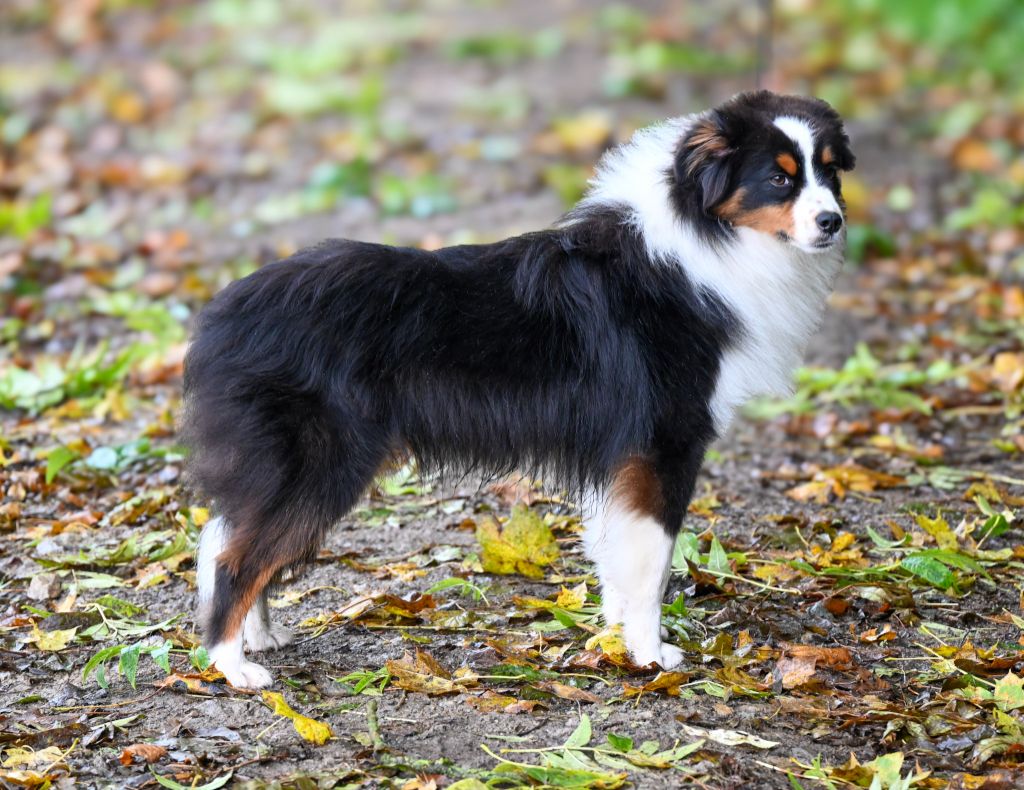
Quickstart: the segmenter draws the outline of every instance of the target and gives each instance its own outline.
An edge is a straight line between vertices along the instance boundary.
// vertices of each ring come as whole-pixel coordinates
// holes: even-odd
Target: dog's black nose
[[[816,217],[816,223],[820,230],[828,234],[835,234],[841,227],[843,221],[841,215],[835,212],[821,212]]]

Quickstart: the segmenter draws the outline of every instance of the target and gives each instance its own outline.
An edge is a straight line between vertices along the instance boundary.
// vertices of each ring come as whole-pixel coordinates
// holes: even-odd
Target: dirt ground
[[[1024,787],[1018,710],[966,692],[1021,673],[1021,540],[1013,509],[1024,503],[1022,452],[1006,451],[1009,394],[949,379],[919,384],[930,414],[901,404],[880,406],[852,393],[845,401],[814,400],[808,414],[742,419],[710,454],[687,526],[705,560],[677,568],[666,603],[683,594],[687,611],[666,612],[666,621],[688,649],[683,674],[637,694],[656,674],[606,657],[592,644],[596,585],[579,551],[576,512],[553,491],[407,479],[385,483],[335,529],[318,561],[275,593],[273,616],[299,631],[294,645],[262,657],[292,709],[329,725],[333,737],[320,746],[306,740],[258,694],[233,689],[188,661],[195,643],[193,546],[201,505],[181,486],[182,458],[172,450],[102,471],[74,462],[45,482],[46,454],[53,446],[116,448],[145,434],[156,448],[173,448],[183,336],[163,348],[161,360],[110,389],[77,397],[82,406],[4,410],[0,583],[0,730],[5,786],[126,787],[165,786],[340,787],[526,786],[766,788],[868,786],[882,769],[871,762],[897,752],[915,787]],[[37,135],[23,168],[58,198],[53,221],[28,251],[4,242],[41,288],[8,301],[27,318],[13,359],[62,354],[108,337],[116,351],[134,336],[98,292],[121,290],[167,306],[185,324],[211,292],[254,266],[329,235],[423,245],[491,239],[547,225],[565,209],[552,167],[567,163],[584,175],[606,144],[653,120],[702,108],[754,84],[752,68],[675,72],[649,90],[609,97],[607,83],[616,30],[592,7],[532,0],[518,3],[418,4],[315,3],[272,15],[273,3],[114,4],[99,13],[78,2],[42,21],[22,2],[0,30],[5,106]],[[897,251],[868,247],[864,262],[848,264],[808,362],[837,370],[865,342],[888,364],[903,360],[897,349],[917,342],[919,369],[943,354],[955,364],[1021,350],[1019,336],[994,332],[963,348],[929,344],[938,323],[975,338],[974,296],[1013,281],[1020,240],[994,252],[969,231],[954,241],[921,240],[962,198],[950,161],[906,132],[902,107],[848,120],[860,166],[851,210],[892,239]],[[350,70],[380,75],[382,95],[368,142],[354,130],[346,110],[294,113],[268,107],[275,90],[255,49],[266,43],[301,49],[343,19],[367,27]],[[308,195],[316,163],[350,157],[352,146],[368,146],[371,165],[411,178],[434,171],[455,185],[456,208],[424,217],[380,210],[378,197],[357,196],[291,210],[281,196]],[[483,572],[475,527],[510,513],[517,498],[547,520],[562,556],[536,580]],[[543,750],[564,745],[583,717],[592,723],[591,747],[606,747],[609,733],[668,748],[703,741],[692,753],[653,766],[565,763],[566,774],[493,773],[500,759],[540,766]],[[654,40],[678,33],[714,51],[752,51],[756,29],[741,4],[694,12],[652,1],[633,4]],[[946,519],[964,563],[945,557],[956,584],[930,584],[898,567],[903,546],[946,549],[918,517]],[[170,641],[172,678],[143,652],[134,688],[109,662],[106,689],[81,671],[100,648]],[[444,44],[514,31],[522,38],[550,29],[564,36],[554,56],[523,53],[457,56]],[[401,687],[395,662],[419,649],[441,664],[452,693],[433,695]],[[582,625],[546,630],[554,615],[526,599],[554,599],[583,581],[592,597],[573,609]],[[83,637],[113,610],[88,606],[108,594],[136,606],[120,619],[161,629]],[[946,243],[984,247],[983,273],[943,270]],[[1012,528],[979,543],[978,494],[1009,514]],[[385,594],[411,602],[452,577],[484,590],[438,589],[422,610],[386,604]],[[907,184],[920,197],[910,211],[892,212],[882,197]],[[163,747],[150,766],[123,753],[133,743]],[[797,91],[807,84],[781,66],[768,79]],[[13,755],[50,748],[50,764],[9,762]],[[388,667],[392,682],[353,693],[361,671],[381,682]],[[78,629],[64,645],[47,649],[38,636]],[[781,35],[776,44],[782,62],[800,42]],[[729,553],[730,569],[712,568],[715,544]],[[4,190],[23,176],[8,155]],[[352,615],[361,596],[378,596],[373,607]],[[577,119],[561,139],[552,120]],[[403,34],[401,15],[421,21]],[[175,534],[185,542],[163,557]],[[924,256],[934,267],[911,269]]]

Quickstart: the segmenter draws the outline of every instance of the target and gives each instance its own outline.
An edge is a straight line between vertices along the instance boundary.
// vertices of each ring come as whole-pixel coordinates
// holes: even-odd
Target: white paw
[[[222,672],[227,680],[233,687],[240,688],[255,689],[267,687],[273,684],[274,680],[269,671],[259,664],[244,659],[240,662],[235,663],[229,662],[215,662],[216,667]]]
[[[661,658],[659,662],[663,669],[672,669],[678,666],[682,663],[684,656],[684,652],[681,648],[663,641],[661,647]]]
[[[635,663],[639,666],[646,666],[652,663],[656,663],[664,669],[671,669],[681,664],[684,656],[683,650],[666,642],[659,642],[640,649],[631,649],[631,654]]]
[[[233,687],[253,689],[266,687],[273,683],[273,677],[263,666],[245,659],[242,647],[242,639],[240,634],[229,641],[221,642],[209,649],[209,655],[211,662],[225,677]]]
[[[279,624],[271,623],[269,628],[262,627],[256,628],[246,628],[245,637],[245,644],[251,651],[262,651],[279,649],[290,643],[294,638],[294,633],[288,628]]]

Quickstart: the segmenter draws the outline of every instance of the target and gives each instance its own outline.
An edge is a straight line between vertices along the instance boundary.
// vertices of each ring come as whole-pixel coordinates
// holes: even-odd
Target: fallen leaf
[[[800,688],[811,683],[816,673],[816,660],[811,656],[793,656],[783,655],[778,661],[772,674],[784,689]]]
[[[680,687],[689,682],[691,678],[691,674],[680,672],[659,672],[654,679],[641,686],[633,686],[629,684],[624,684],[624,696],[631,697],[653,692],[663,692],[669,696],[680,696]]]
[[[385,665],[392,678],[392,685],[407,690],[433,695],[440,695],[466,692],[466,686],[454,681],[449,673],[428,653],[417,649],[415,656],[406,653],[401,659],[388,660]]]
[[[602,702],[601,698],[594,694],[588,691],[556,681],[540,681],[531,685],[539,689],[550,692],[563,699],[597,704]]]
[[[66,648],[75,638],[78,628],[77,626],[70,629],[60,629],[49,631],[41,631],[37,624],[33,624],[33,631],[30,639],[40,650],[54,652],[60,651]]]
[[[262,695],[264,700],[270,704],[275,715],[279,715],[291,720],[295,729],[302,738],[317,745],[323,745],[331,738],[333,734],[329,725],[298,713],[291,708],[280,693],[265,690]]]
[[[476,536],[482,548],[481,559],[484,570],[490,573],[507,574],[518,573],[531,578],[543,578],[543,567],[552,564],[559,556],[558,546],[550,529],[536,513],[525,507],[516,507],[503,527],[491,519],[484,520],[477,528]]]
[[[119,760],[123,766],[131,765],[137,758],[146,763],[155,763],[168,753],[166,748],[155,744],[145,743],[137,743],[127,747],[122,751]]]
[[[737,730],[728,730],[722,729],[706,730],[702,728],[684,724],[681,729],[685,732],[687,736],[696,739],[701,738],[711,740],[722,745],[729,746],[748,745],[755,748],[767,750],[776,747],[779,743],[761,738],[752,734]]]
[[[31,748],[13,747],[6,750],[2,766],[6,768],[13,768],[21,766],[30,767],[47,767],[64,762],[64,753],[56,746],[50,746],[43,749],[37,750]]]
[[[1024,707],[1024,677],[1019,677],[1010,672],[1005,676],[997,681],[993,691],[993,698],[997,705],[1004,711],[1009,711]]]

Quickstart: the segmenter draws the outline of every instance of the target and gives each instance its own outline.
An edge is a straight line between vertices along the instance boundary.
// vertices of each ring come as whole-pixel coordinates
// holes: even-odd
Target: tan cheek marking
[[[766,206],[743,212],[732,219],[734,224],[745,226],[761,232],[773,235],[785,234],[789,238],[795,237],[795,227],[792,201],[788,203]]]
[[[742,214],[742,203],[745,193],[744,189],[740,188],[735,191],[729,198],[714,208],[714,213],[723,219],[730,221],[734,221],[736,217]]]
[[[664,505],[664,498],[660,482],[651,464],[642,458],[634,457],[626,461],[616,474],[611,491],[613,499],[620,501],[630,510],[657,517],[661,512]]]
[[[822,151],[821,156],[821,160],[823,165],[827,165],[831,164],[834,160],[834,154],[832,150],[829,146],[825,146]]]
[[[784,153],[779,155],[776,159],[777,164],[790,176],[795,176],[798,168],[797,163],[791,155],[787,153]]]

